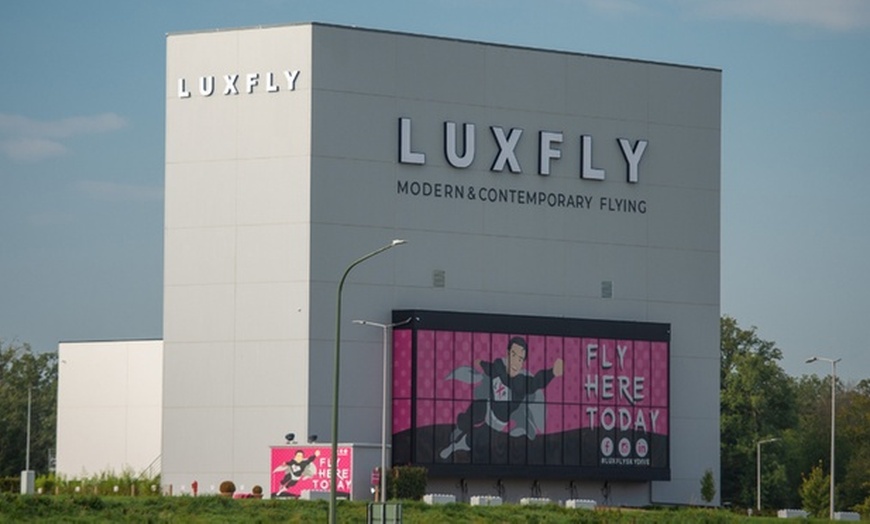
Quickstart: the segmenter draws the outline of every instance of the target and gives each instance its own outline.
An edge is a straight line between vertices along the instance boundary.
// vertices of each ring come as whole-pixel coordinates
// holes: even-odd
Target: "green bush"
[[[425,467],[413,466],[396,466],[391,470],[391,474],[388,482],[387,491],[390,499],[417,500],[422,500],[426,490],[428,472]]]
[[[20,477],[0,477],[0,493],[20,493]]]
[[[38,493],[49,494],[53,494],[58,484],[58,479],[54,473],[48,473],[50,474],[38,476],[35,480],[35,487]]]
[[[53,496],[0,494],[0,523],[45,522],[81,523],[132,522],[166,523],[177,522],[209,523],[213,522],[254,523],[277,522],[297,523],[326,522],[329,502],[286,499],[234,499],[216,496],[137,497],[80,495],[76,496],[65,495]],[[724,510],[687,508],[659,510],[600,508],[596,510],[577,510],[564,508],[554,504],[542,506],[523,506],[512,504],[491,507],[462,504],[428,505],[422,502],[405,500],[401,502],[404,521],[416,524],[438,524],[449,522],[481,524],[493,522],[566,524],[583,522],[616,524],[629,523],[721,523],[726,524],[746,522],[746,514],[738,515]],[[337,510],[338,522],[343,523],[365,522],[368,501],[340,501]],[[753,518],[752,523],[778,522],[773,519]]]
[[[41,487],[41,493],[48,494],[127,496],[153,496],[160,495],[160,476],[149,478],[140,478],[131,471],[125,471],[118,475],[107,471],[90,477],[76,478],[58,477],[53,474],[43,475],[36,478],[35,483],[38,492]]]

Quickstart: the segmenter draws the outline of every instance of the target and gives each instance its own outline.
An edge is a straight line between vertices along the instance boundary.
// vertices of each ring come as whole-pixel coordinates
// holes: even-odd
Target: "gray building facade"
[[[719,478],[719,343],[721,74],[719,70],[317,24],[171,34],[167,38],[166,115],[166,174],[162,466],[164,484],[205,486],[229,479],[246,486],[270,483],[269,450],[289,432],[330,440],[336,287],[347,264],[398,237],[408,242],[354,268],[343,291],[340,443],[379,443],[381,436],[381,331],[351,324],[353,318],[389,323],[395,310],[418,310],[650,323],[669,325],[668,390],[669,480],[610,480],[601,475],[534,479],[538,494],[555,499],[577,497],[624,505],[700,503],[700,479],[708,468]],[[503,493],[509,501],[530,495],[530,478],[503,478]],[[493,478],[467,478],[467,494],[493,495]],[[458,476],[430,477],[430,492],[457,492]]]

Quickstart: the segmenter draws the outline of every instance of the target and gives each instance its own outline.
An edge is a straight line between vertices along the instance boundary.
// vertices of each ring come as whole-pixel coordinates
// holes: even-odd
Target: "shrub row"
[[[30,496],[3,494],[0,498],[0,522],[156,522],[287,522],[292,523],[325,522],[328,514],[328,502],[287,499],[233,499],[215,496],[136,497],[80,495]],[[432,506],[417,501],[401,501],[404,521],[419,524],[451,522],[484,523],[496,522],[517,523],[537,522],[554,524],[583,522],[596,523],[693,523],[702,522],[727,524],[745,522],[747,516],[714,509],[623,510],[617,509],[577,510],[564,508],[555,504],[542,506],[523,506],[510,504],[492,507],[451,504]],[[339,523],[365,522],[368,503],[361,501],[340,501],[338,508]],[[778,522],[767,518],[755,518],[753,522]]]

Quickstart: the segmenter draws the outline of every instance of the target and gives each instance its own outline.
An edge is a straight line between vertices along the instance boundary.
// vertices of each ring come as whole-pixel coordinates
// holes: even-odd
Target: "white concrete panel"
[[[236,180],[237,164],[233,161],[228,162],[211,162],[176,164],[166,164],[165,198],[165,227],[169,229],[176,228],[231,225],[236,221]],[[174,251],[168,251],[166,256],[174,255]]]
[[[612,300],[646,300],[648,296],[647,279],[649,273],[647,248],[612,244],[572,243],[565,246],[565,270],[562,285],[565,294],[572,296],[581,296],[600,299],[602,282],[607,281],[612,282]]]
[[[164,411],[177,408],[184,409],[195,408],[201,410],[206,408],[231,406],[233,402],[235,348],[232,343],[172,343],[166,342],[164,357],[164,380],[163,384],[164,402]]]
[[[313,75],[315,89],[364,93],[392,96],[396,94],[395,80],[397,72],[397,52],[399,35],[365,30],[350,33],[342,28],[319,25],[315,25],[312,34],[312,47]]]
[[[719,354],[701,358],[671,357],[670,369],[671,385],[671,393],[670,410],[672,418],[684,416],[710,418],[718,423],[719,417],[719,388],[707,387],[712,384],[719,385],[720,367]],[[681,394],[681,392],[692,391],[691,395]],[[672,344],[672,348],[679,346]]]
[[[321,282],[311,281],[310,288],[309,317],[310,321],[309,327],[310,347],[310,369],[321,369],[316,364],[316,360],[328,358],[330,369],[335,337],[335,326],[337,302],[337,282]],[[349,311],[344,305],[349,299],[353,297],[354,293],[346,293],[349,288],[347,282],[343,294],[343,302],[342,317],[346,322],[342,325],[342,329],[346,329],[351,319],[347,316],[348,314],[363,315],[369,311]],[[325,349],[321,349],[319,344],[325,341],[329,341]]]
[[[311,369],[319,370],[319,373],[312,373],[308,383],[309,410],[319,406],[331,410],[333,395],[334,350],[335,346],[334,329],[333,324],[333,335],[331,339],[312,340],[310,347],[309,365]],[[322,427],[330,428],[331,422],[331,417],[327,416],[322,424],[316,424],[312,419],[309,423],[311,428]],[[341,371],[349,369],[342,365]],[[343,332],[350,328],[343,328]]]
[[[653,185],[674,186],[719,192],[721,188],[720,179],[720,156],[721,134],[719,128],[709,129],[702,129],[694,127],[651,124],[648,128],[650,142],[641,162],[642,173],[655,173],[654,177],[643,179]]]
[[[60,407],[92,408],[103,407],[123,407],[126,401],[127,389],[128,355],[122,344],[88,343],[64,343],[60,345],[59,362],[59,392],[58,402]],[[95,387],[94,382],[98,375],[97,370],[108,371],[99,376],[100,387]]]
[[[655,322],[673,323],[671,338],[672,347],[671,354],[672,358],[679,357],[712,358],[718,361],[720,353],[719,337],[720,333],[720,317],[718,305],[709,305],[666,303],[657,303],[650,311],[649,320]]]
[[[240,106],[241,100],[237,97],[223,96],[218,93],[210,97],[194,97],[186,99],[167,99],[166,142],[166,165],[178,163],[228,161],[238,156],[238,134]],[[216,89],[220,89],[222,80],[219,76],[216,80]]]
[[[532,294],[559,295],[563,294],[566,269],[565,264],[564,245],[532,239],[512,239],[504,237],[487,237],[481,243],[481,251],[485,251],[483,265],[486,269],[483,288],[489,291],[509,291],[515,294]]]
[[[308,247],[309,241],[309,228],[303,224],[278,224],[272,225],[244,226],[237,229],[236,276],[238,283],[275,282],[307,282],[309,267]]]
[[[109,341],[101,342],[62,343],[59,347],[59,356],[57,445],[58,473],[71,476],[84,476],[112,471],[119,473],[130,469],[137,474],[146,468],[160,453],[161,430],[162,366],[163,345],[161,341]]]
[[[302,309],[304,305],[300,298],[305,297],[306,283],[273,283],[261,283],[239,284],[236,289],[235,331],[237,340],[283,340],[298,337],[300,333],[304,333],[304,323],[307,318]]]
[[[566,84],[569,88],[566,108],[566,112],[579,116],[589,116],[621,120],[646,120],[648,113],[648,92],[649,84],[645,64],[624,60],[597,57],[590,57],[583,60],[567,60],[565,70]]]
[[[163,412],[164,433],[162,459],[162,484],[166,486],[172,484],[176,486],[186,485],[206,474],[219,474],[225,479],[232,479],[233,428],[235,424],[232,408],[228,406],[193,409],[167,406]]]
[[[318,115],[312,126],[311,157],[335,157],[369,161],[383,160],[386,153],[392,161],[398,157],[397,148],[398,117],[392,118],[395,113],[395,103],[393,99],[380,96],[322,90],[318,89],[312,95],[312,112]],[[354,175],[354,170],[345,174],[348,179]],[[312,182],[315,190],[318,178],[314,178]],[[314,201],[320,200],[313,195]]]
[[[649,95],[650,99],[649,110],[651,122],[711,129],[721,129],[721,75],[718,71],[650,64],[648,67],[650,87]]]
[[[339,440],[342,442],[350,442],[371,443],[380,442],[382,412],[380,406],[365,407],[353,406],[343,402],[339,414],[340,419],[339,432]]]
[[[238,162],[239,171],[238,186],[234,194],[238,225],[260,224],[297,223],[307,223],[310,218],[310,169],[308,157],[282,157],[263,159],[249,159]]]
[[[341,362],[342,366],[341,383],[342,405],[358,408],[377,408],[379,414],[382,404],[383,384],[382,380],[383,372],[382,330],[370,327],[351,324],[348,328],[342,330],[342,355]],[[376,342],[366,343],[355,339],[360,329],[376,330],[378,335]],[[379,315],[372,321],[391,322],[390,318]],[[352,314],[352,320],[357,318]]]
[[[270,158],[278,156],[306,156],[310,150],[310,90],[285,93],[261,94],[244,95],[240,100],[238,111],[237,146],[238,158]]]
[[[649,280],[649,300],[658,301],[713,305],[719,302],[719,252],[655,249],[649,249],[650,274],[656,277]]]
[[[307,405],[309,376],[307,371],[309,363],[307,338],[300,332],[298,339],[276,342],[241,342],[236,345],[234,369],[234,402],[237,407],[290,406],[297,410],[302,409]]]
[[[160,457],[161,453],[162,419],[162,405],[150,405],[132,406],[128,408],[126,420],[125,461],[135,473],[140,474]]]
[[[164,286],[164,338],[168,342],[232,341],[235,332],[234,328],[235,286],[228,284],[210,285]]]
[[[486,102],[487,47],[483,45],[474,43],[426,38],[424,39],[403,39],[400,45],[396,45],[396,93],[401,96],[423,100],[445,101],[457,104],[481,106]]]
[[[58,427],[59,435],[57,451],[57,473],[65,475],[81,477],[112,471],[119,473],[128,466],[126,450],[126,421],[127,411],[124,405],[97,407],[71,407],[58,414]]]
[[[317,158],[312,160],[318,172],[316,179],[312,180],[311,199],[324,204],[312,207],[311,222],[323,222],[335,224],[370,226],[381,228],[392,227],[395,220],[393,209],[395,205],[396,183],[395,175],[392,168],[385,169],[382,163],[358,162],[343,159],[325,158]]]
[[[164,234],[165,249],[171,258],[166,265],[164,272],[164,282],[165,286],[223,284],[233,282],[236,270],[236,229],[231,227],[193,228],[167,229]]]
[[[659,247],[692,250],[702,250],[718,254],[720,247],[719,221],[720,199],[719,192],[705,190],[655,187],[650,189],[651,199],[656,202],[655,213],[650,212],[649,225],[649,244]],[[692,228],[683,227],[689,220],[698,227]]]
[[[290,68],[297,70],[303,73],[297,81],[296,90],[303,90],[310,89],[311,83],[311,47],[312,25],[306,24],[268,27],[249,28],[238,32],[238,48],[239,62],[245,65],[246,69],[252,72],[284,70]],[[283,88],[283,82],[279,87]]]
[[[132,408],[148,409],[162,405],[163,348],[163,341],[130,341],[123,343],[127,351],[127,404]],[[160,416],[159,412],[147,420],[159,420]]]
[[[499,108],[508,108],[557,114],[565,112],[567,97],[565,75],[567,56],[563,54],[516,48],[489,46],[486,50],[486,75],[487,105]]]

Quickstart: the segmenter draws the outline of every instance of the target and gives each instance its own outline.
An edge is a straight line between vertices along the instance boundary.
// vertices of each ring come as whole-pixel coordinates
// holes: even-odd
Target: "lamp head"
[[[287,443],[292,443],[295,439],[295,433],[294,433],[290,432],[292,433],[287,433],[285,436],[285,441],[286,439]]]
[[[806,358],[806,363],[812,363],[818,360],[818,357],[814,356],[807,359]]]
[[[393,247],[404,244],[408,241],[401,239],[394,239],[391,244],[391,247]]]
[[[313,434],[308,437],[308,443],[310,444],[316,442],[316,441],[318,437],[316,434]]]

